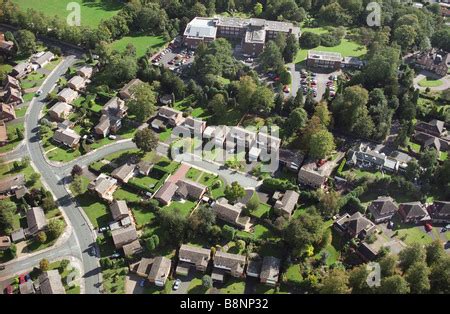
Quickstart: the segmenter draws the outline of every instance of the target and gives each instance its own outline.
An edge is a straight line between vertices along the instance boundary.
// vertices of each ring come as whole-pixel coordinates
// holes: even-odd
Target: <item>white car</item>
[[[180,279],[176,279],[173,286],[173,290],[176,290],[174,291],[178,290],[180,285],[181,281]]]
[[[38,96],[42,95],[43,91],[42,93],[42,90],[38,90],[36,93],[36,96]]]
[[[112,140],[118,139],[117,138],[117,136],[113,135],[109,135],[108,138]]]

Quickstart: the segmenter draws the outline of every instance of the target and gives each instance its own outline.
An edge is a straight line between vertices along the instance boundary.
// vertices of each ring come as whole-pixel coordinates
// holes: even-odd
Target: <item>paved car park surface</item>
[[[168,48],[165,49],[153,56],[151,61],[155,65],[159,65],[170,69],[176,72],[180,72],[182,68],[184,68],[194,61],[195,52],[182,47],[177,46],[174,44],[170,44]]]

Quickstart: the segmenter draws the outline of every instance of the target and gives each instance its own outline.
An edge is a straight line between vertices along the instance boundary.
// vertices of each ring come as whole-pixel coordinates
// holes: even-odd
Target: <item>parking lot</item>
[[[183,68],[188,67],[190,63],[194,62],[194,56],[195,52],[186,48],[178,46],[175,44],[170,44],[167,48],[158,53],[152,57],[151,61],[154,65],[166,67],[167,68],[178,73],[181,73]]]

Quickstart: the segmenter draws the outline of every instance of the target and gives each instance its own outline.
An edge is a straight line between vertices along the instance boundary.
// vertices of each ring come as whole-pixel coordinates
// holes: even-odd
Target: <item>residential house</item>
[[[191,117],[187,117],[181,125],[191,133],[191,135],[200,138],[202,138],[203,133],[206,127],[206,121],[199,119]]]
[[[234,277],[239,278],[244,277],[244,268],[246,264],[246,257],[242,255],[237,254],[233,254],[221,251],[217,251],[214,256],[213,259],[214,268],[212,274],[212,279],[221,282],[223,282],[225,274],[229,274]]]
[[[141,80],[137,79],[133,79],[128,83],[119,91],[119,95],[123,100],[127,100],[131,98],[134,93],[134,89],[139,85],[143,83]]]
[[[149,282],[154,284],[159,287],[163,287],[165,284],[170,274],[171,268],[171,260],[167,258],[162,256],[157,256],[159,257],[154,258],[150,272],[148,278]]]
[[[445,127],[445,122],[440,120],[434,119],[428,122],[419,121],[415,126],[415,130],[432,135],[436,137],[443,137],[447,135],[448,133],[446,128]]]
[[[38,67],[36,68],[42,68],[55,59],[55,55],[51,52],[49,51],[45,51],[47,52],[42,52],[37,54],[31,58],[32,63]]]
[[[211,251],[208,249],[193,246],[184,244],[180,248],[178,254],[179,262],[176,269],[176,273],[180,275],[187,275],[190,268],[194,266],[197,271],[205,272],[209,262],[211,258]]]
[[[0,33],[0,53],[6,54],[9,55],[13,53],[14,45],[15,44],[11,41],[6,40],[5,37],[4,33]]]
[[[2,179],[0,179],[0,194],[2,195],[6,195],[16,191],[18,189],[24,186],[26,181],[24,175],[22,174],[16,174],[18,175],[8,176]]]
[[[137,239],[127,244],[123,245],[122,249],[126,257],[130,257],[136,254],[142,253],[143,249],[140,243],[139,239]]]
[[[113,218],[115,221],[119,221],[123,219],[124,218],[129,217],[129,210],[126,201],[122,200],[115,200],[110,204],[110,208],[111,214]]]
[[[207,187],[203,185],[193,181],[186,179],[181,179],[179,180],[178,180],[176,184],[177,184],[178,188],[175,193],[177,196],[183,199],[190,199],[196,201],[200,200],[206,192],[207,191]]]
[[[112,238],[116,249],[120,249],[125,245],[131,243],[136,240],[138,239],[138,235],[136,229],[134,225],[129,225],[129,226],[116,229],[111,231]]]
[[[113,201],[113,194],[117,188],[117,180],[102,173],[95,180],[89,183],[88,190],[95,193],[101,198],[109,201]]]
[[[246,205],[239,203],[233,205],[228,203],[228,201],[224,198],[219,198],[212,206],[212,210],[216,213],[216,217],[239,228],[244,230],[249,228],[250,218],[245,216],[241,216],[242,208]]]
[[[144,176],[148,176],[154,165],[153,163],[142,160],[137,164],[137,167],[136,167],[140,175]]]
[[[160,204],[164,206],[169,205],[178,188],[178,187],[175,183],[168,181],[155,193],[154,198],[160,202]]]
[[[275,209],[279,214],[288,218],[290,218],[295,208],[298,201],[300,194],[295,191],[291,190],[287,190],[284,194],[280,195],[280,193],[278,193],[275,201],[274,207]],[[276,192],[275,191],[274,196]]]
[[[318,162],[309,160],[310,161],[305,162],[301,168],[298,174],[298,183],[311,187],[315,189],[322,188],[324,187],[336,164],[335,162],[327,161],[323,162],[319,161]]]
[[[160,130],[162,125],[169,127],[174,127],[182,124],[185,119],[184,118],[182,112],[172,108],[165,106],[163,106],[159,108],[157,116],[152,120],[151,124],[152,128],[157,129],[155,130]]]
[[[25,232],[26,231],[22,228],[19,228],[11,233],[11,239],[13,243],[16,243],[22,241],[26,239]]]
[[[260,282],[264,284],[273,286],[277,285],[279,279],[281,263],[281,260],[275,257],[271,256],[265,256],[263,259],[260,275]]]
[[[19,79],[23,78],[24,77],[28,74],[32,72],[33,70],[31,63],[27,62],[22,62],[13,67],[11,74],[14,78]]]
[[[48,224],[45,215],[44,210],[40,207],[33,207],[27,211],[26,216],[28,229],[28,233],[32,235],[34,235],[43,230],[47,227]]]
[[[159,97],[159,102],[164,105],[169,106],[173,103],[173,98],[172,94],[166,94]]]
[[[62,279],[57,269],[53,270],[45,271],[39,276],[39,281],[40,293],[43,294],[66,294],[65,289],[62,283]]]
[[[9,236],[0,236],[0,251],[4,251],[10,248],[11,244],[11,240]]]
[[[124,183],[126,183],[133,177],[135,169],[135,165],[133,164],[126,163],[112,171],[111,176]]]
[[[391,219],[394,214],[398,212],[398,208],[394,201],[391,197],[384,196],[380,196],[369,205],[367,209],[372,215],[374,223],[379,223],[387,221]]]
[[[450,202],[448,201],[434,201],[434,203],[428,207],[428,212],[431,217],[432,221],[436,223],[442,223],[449,224],[450,222]]]
[[[225,146],[225,142],[230,129],[226,126],[207,126],[204,131],[203,134],[203,138],[212,142],[216,147],[220,148],[224,148]]]
[[[66,146],[71,148],[75,148],[79,143],[81,137],[80,136],[77,132],[72,129],[68,128],[66,129],[59,129],[54,132],[53,139],[55,142],[60,143]]]
[[[56,121],[61,122],[67,119],[74,108],[70,105],[64,102],[58,102],[52,106],[49,110],[48,113],[51,119],[55,120]]]
[[[28,191],[27,187],[23,186],[15,190],[15,195],[16,199],[20,200],[21,199],[27,195],[29,194],[29,189]]]
[[[439,137],[439,138],[433,135],[427,133],[416,131],[415,132],[413,136],[414,140],[418,143],[421,144],[421,149],[423,150],[427,148],[433,148],[437,150],[438,151],[445,151],[449,150],[450,146],[450,137],[447,136],[443,137]]]
[[[69,129],[67,128],[73,129],[75,125],[75,122],[71,121],[67,119],[66,119],[61,122],[58,122],[57,124],[57,128],[62,130]]]
[[[407,203],[401,203],[399,206],[398,213],[403,221],[403,222],[408,223],[417,223],[422,221],[426,221],[430,219],[430,217],[424,206],[419,202],[411,202]]]
[[[130,266],[130,270],[134,272],[139,276],[142,277],[147,278],[151,270],[151,267],[153,263],[154,258],[141,258],[141,259],[138,263],[131,265]]]
[[[7,128],[4,120],[0,120],[0,147],[5,145],[8,144],[9,140],[7,130]]]
[[[92,77],[93,73],[93,67],[87,66],[83,66],[77,71],[77,75],[80,76],[85,79],[90,79]]]
[[[271,135],[261,132],[259,132],[256,137],[256,140],[251,148],[249,152],[249,159],[255,161],[259,159],[257,158],[263,157],[262,161],[267,161],[269,157],[269,154],[278,155],[279,149],[281,143],[280,139]],[[261,157],[261,153],[263,154]]]
[[[11,87],[17,89],[21,90],[21,86],[19,80],[10,75],[7,75],[4,80],[3,82],[3,86],[5,90]]]
[[[374,223],[365,217],[359,212],[357,212],[352,215],[345,213],[344,215],[334,222],[333,226],[338,233],[349,238],[356,238],[363,239],[376,231],[376,227]]]
[[[450,57],[448,53],[444,51],[440,50],[430,49],[425,51],[421,51],[413,55],[409,59],[419,68],[434,73],[441,77],[447,76],[448,71],[448,64]]]
[[[348,154],[347,163],[348,165],[374,169],[378,170],[382,170],[390,172],[394,172],[397,171],[399,166],[396,160],[386,156],[386,155],[375,150],[372,150],[368,147],[362,144],[355,150],[350,150]]]
[[[238,149],[243,150],[251,148],[253,144],[256,139],[256,133],[250,130],[245,129],[240,127],[232,127],[227,135],[226,142],[226,147],[227,151],[234,151]]]
[[[246,276],[257,278],[261,277],[260,276],[261,271],[262,267],[262,258],[256,253],[250,253],[248,256],[246,272]]]
[[[105,137],[110,133],[117,133],[122,126],[122,119],[126,116],[128,108],[123,100],[117,97],[113,97],[103,106],[102,111],[102,115],[99,122],[95,128],[95,133],[100,136]]]
[[[110,116],[114,116],[120,118],[124,118],[127,114],[128,107],[125,105],[125,101],[124,101],[118,97],[113,97],[104,105],[101,111],[103,115],[104,114]]]
[[[80,91],[85,88],[86,84],[86,79],[85,79],[82,77],[77,75],[73,77],[68,81],[68,87],[76,91]]]
[[[336,52],[329,52],[321,51],[309,50],[307,54],[307,66],[314,68],[323,68],[331,70],[337,70],[341,68],[343,62],[343,58],[341,54]]]
[[[20,90],[12,87],[10,87],[6,89],[6,93],[3,96],[4,102],[8,103],[9,104],[19,105],[19,104],[23,103],[23,101],[22,94]]]
[[[58,100],[62,102],[64,102],[70,104],[78,97],[78,92],[75,91],[69,88],[64,88],[63,90],[59,92],[58,96]]]
[[[0,120],[2,120],[6,122],[16,119],[16,115],[15,108],[13,104],[10,104],[0,103]]]

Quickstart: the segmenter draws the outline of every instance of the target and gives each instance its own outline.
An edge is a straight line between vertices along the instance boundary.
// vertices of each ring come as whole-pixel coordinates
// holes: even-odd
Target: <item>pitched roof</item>
[[[216,213],[217,217],[227,222],[233,223],[237,223],[236,222],[239,217],[242,210],[241,206],[232,205],[226,202],[226,200],[218,200],[213,204],[212,208],[215,213]]]
[[[82,77],[77,75],[73,77],[68,81],[68,84],[74,85],[76,89],[77,89],[83,86],[85,82],[85,79]]]
[[[138,239],[137,239],[132,242],[124,245],[122,248],[125,256],[132,256],[135,254],[140,253],[143,249]]]
[[[178,115],[181,115],[182,113],[181,111],[165,106],[163,106],[159,108],[158,113],[161,116],[167,118],[173,118]]]
[[[11,245],[11,240],[9,236],[0,236],[0,250],[3,249],[9,248]]]
[[[20,87],[20,83],[19,80],[18,80],[12,76],[11,75],[7,75],[4,81],[4,84],[7,85],[12,85],[18,87]]]
[[[137,168],[138,168],[140,172],[147,173],[149,173],[151,169],[152,169],[154,165],[153,163],[142,160],[138,163]]]
[[[366,230],[374,226],[374,225],[370,220],[363,216],[360,212],[356,212],[349,218],[348,223],[348,228],[356,234],[358,235],[360,233],[364,230]]]
[[[114,243],[116,248],[121,248],[126,244],[128,244],[134,241],[139,238],[138,237],[137,232],[134,225],[130,225],[130,226],[123,228],[116,229],[111,232],[113,240]]]
[[[87,78],[91,77],[93,72],[93,68],[88,66],[84,66],[77,71],[78,75],[79,75],[83,76]]]
[[[73,129],[68,128],[66,129],[59,129],[54,133],[53,138],[55,141],[60,142],[68,146],[72,146],[78,143],[81,137]]]
[[[214,266],[218,268],[226,269],[235,272],[243,273],[244,268],[246,261],[246,257],[242,255],[236,254],[226,253],[228,252],[217,251],[214,256],[213,261],[214,259]]]
[[[24,186],[25,182],[25,178],[23,174],[16,174],[18,175],[9,176],[2,179],[0,179],[0,193],[5,193],[10,191],[14,188],[18,188]]]
[[[159,256],[153,260],[153,263],[148,277],[149,281],[153,282],[161,280],[163,281],[169,276],[171,265],[171,260],[165,257]]]
[[[420,202],[409,202],[407,203],[402,203],[399,205],[399,209],[404,216],[404,218],[421,217],[422,215],[422,217],[427,215],[427,211],[424,208]]]
[[[50,270],[42,273],[39,277],[40,286],[41,294],[64,294],[66,293],[64,287],[62,283],[61,277],[58,271],[59,270]]]
[[[175,183],[171,182],[166,182],[158,191],[155,195],[154,197],[164,202],[169,203],[174,195],[178,188],[178,187]]]
[[[29,231],[32,234],[39,231],[43,229],[47,226],[47,222],[44,211],[41,207],[33,207],[29,210],[28,210],[26,215],[27,219],[27,223]]]
[[[101,194],[105,193],[107,191],[117,184],[117,180],[102,173],[95,180],[90,183],[89,188],[92,189]]]
[[[433,206],[433,214],[436,214],[440,216],[450,216],[450,201],[434,201]]]
[[[66,101],[71,102],[78,96],[78,92],[75,91],[69,88],[65,88],[57,94],[57,95]]]
[[[151,267],[153,263],[153,258],[142,258],[139,263],[137,267],[136,272],[139,276],[143,276],[148,277],[149,273],[150,273]]]
[[[52,106],[49,110],[49,112],[53,112],[57,115],[60,116],[64,113],[66,113],[70,112],[73,108],[72,106],[64,102],[57,102],[56,104]]]
[[[375,213],[378,215],[384,215],[392,213],[395,213],[398,209],[397,205],[395,204],[393,199],[391,198],[393,197],[382,196],[375,200],[369,205],[368,209],[370,212]]]
[[[125,105],[125,101],[121,99],[118,97],[113,97],[103,106],[102,111],[103,113],[114,116],[118,115],[121,111],[125,111],[127,108]]]
[[[119,92],[122,97],[125,98],[130,98],[132,95],[132,88],[144,82],[140,81],[142,80],[136,78],[127,83]]]
[[[263,258],[262,269],[261,267],[260,278],[263,279],[273,281],[278,281],[280,271],[281,261],[281,260],[275,257],[271,256],[266,256]]]
[[[32,281],[30,280],[28,280],[19,285],[19,288],[20,294],[34,294],[35,292],[34,285]]]
[[[114,220],[116,220],[125,216],[129,215],[129,210],[126,201],[122,200],[115,200],[110,206],[111,213]]]
[[[180,188],[176,191],[179,193],[179,190],[183,190],[184,188],[187,194],[185,194],[181,191],[180,192],[184,197],[191,197],[195,199],[200,199],[200,198],[204,193],[205,192],[207,187],[206,186],[190,180],[186,179],[179,179],[176,184]]]
[[[287,190],[284,194],[281,200],[280,200],[276,202],[274,207],[282,210],[290,215],[294,209],[297,203],[299,198],[299,194],[296,192],[292,190]]]
[[[179,257],[180,261],[187,262],[194,264],[197,266],[202,266],[206,267],[210,258],[210,250],[203,248],[183,244],[180,248],[179,253]]]
[[[0,121],[0,141],[3,142],[8,141],[7,127],[6,126],[5,121],[1,120]]]
[[[47,51],[41,55],[34,60],[33,62],[38,64],[42,66],[44,64],[50,61],[56,56],[52,53],[53,52]]]
[[[114,177],[123,181],[133,173],[135,169],[135,165],[126,163],[121,166],[113,170],[111,174]]]
[[[13,104],[10,104],[0,103],[0,115],[3,117],[11,117],[9,118],[14,119],[16,118],[15,107]]]

